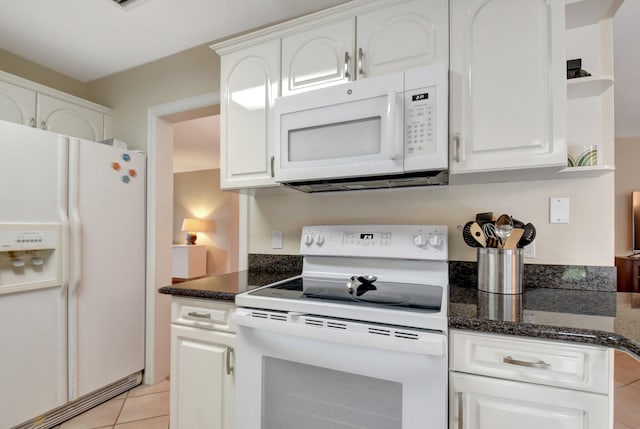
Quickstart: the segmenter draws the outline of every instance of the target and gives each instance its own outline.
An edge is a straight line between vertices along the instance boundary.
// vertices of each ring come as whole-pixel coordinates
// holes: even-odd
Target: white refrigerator
[[[52,427],[60,422],[140,383],[144,360],[145,268],[145,158],[143,154],[11,123],[0,121],[0,428],[33,427],[33,418],[39,427]]]

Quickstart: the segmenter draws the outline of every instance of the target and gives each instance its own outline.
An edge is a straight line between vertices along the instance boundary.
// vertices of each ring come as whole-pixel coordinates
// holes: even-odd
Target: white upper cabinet
[[[66,135],[94,141],[99,141],[112,137],[112,123],[109,109],[82,99],[72,96],[4,72],[0,72],[0,120],[12,122],[39,128]]]
[[[450,3],[450,70],[450,147],[451,151],[450,180],[451,184],[517,180],[539,179],[567,165],[566,127],[566,82],[565,7],[563,1],[551,0],[457,0]]]
[[[44,94],[38,94],[37,99],[37,125],[39,128],[62,134],[80,138],[92,141],[104,140],[104,121],[103,114]]]
[[[357,48],[355,54],[358,78],[375,76],[404,70],[430,64],[448,62],[448,0],[414,0],[400,3],[391,7],[371,11],[357,15]]]
[[[328,86],[349,81],[353,75],[353,61],[351,61],[355,44],[355,19],[351,17],[340,21],[331,23],[302,32],[282,37],[282,95],[286,96],[294,93]]]
[[[35,91],[4,81],[0,81],[0,119],[11,122],[29,126],[35,126],[36,96]]]
[[[222,94],[221,115],[221,189],[238,189],[276,185],[273,176],[273,151],[270,146],[268,137],[271,128],[269,117],[274,99],[278,94],[280,71],[279,65],[280,55],[280,44],[278,39],[269,41],[221,56],[221,90]]]
[[[392,2],[372,2],[373,6],[346,17],[330,19],[317,26],[287,35],[282,36],[282,96],[364,78],[401,71],[420,66],[439,62],[448,63],[448,2],[444,0],[412,0]]]

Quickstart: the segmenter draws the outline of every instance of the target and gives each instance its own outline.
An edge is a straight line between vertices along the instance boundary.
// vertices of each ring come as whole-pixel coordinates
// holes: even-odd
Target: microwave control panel
[[[405,92],[405,157],[420,156],[434,153],[436,149],[436,87],[432,86],[413,90]]]

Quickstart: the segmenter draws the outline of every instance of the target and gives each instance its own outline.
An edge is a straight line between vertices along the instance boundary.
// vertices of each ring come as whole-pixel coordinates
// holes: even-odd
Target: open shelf
[[[567,94],[568,98],[579,98],[593,96],[599,96],[614,84],[614,80],[613,76],[607,75],[602,76],[592,76],[580,78],[570,79],[567,80]]]
[[[598,177],[615,171],[615,167],[610,165],[604,165],[600,166],[595,166],[573,167],[567,167],[547,177],[549,179],[558,179],[579,178]]]
[[[594,24],[603,19],[611,18],[617,11],[624,0],[566,0],[566,28],[569,29]]]

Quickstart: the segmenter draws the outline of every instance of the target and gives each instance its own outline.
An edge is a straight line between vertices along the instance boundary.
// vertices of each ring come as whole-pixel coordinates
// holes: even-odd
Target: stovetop
[[[349,281],[342,281],[335,279],[309,278],[299,276],[282,282],[264,287],[248,292],[249,295],[271,298],[281,298],[295,300],[312,301],[317,300],[319,304],[324,300],[334,300],[346,305],[361,306],[373,308],[389,308],[406,311],[414,310],[436,312],[441,310],[444,290],[442,286],[388,282],[356,282],[350,294],[348,289]]]
[[[304,314],[443,331],[447,328],[448,264],[447,227],[440,225],[332,225],[303,227],[299,253],[304,254],[302,275],[237,295],[235,302],[240,307]]]

